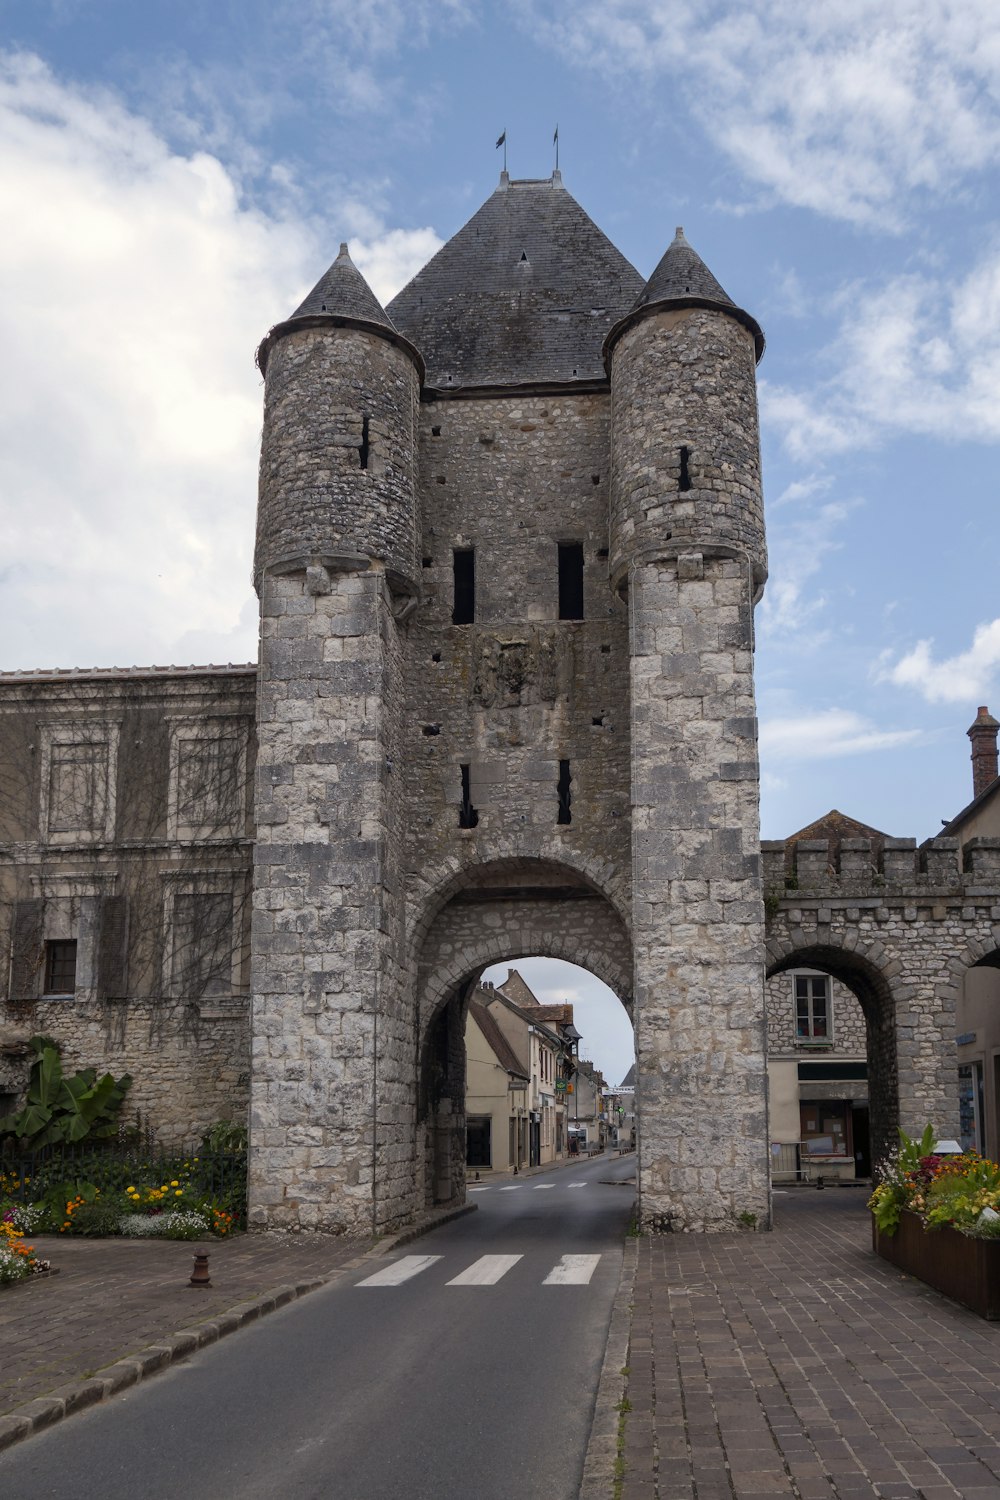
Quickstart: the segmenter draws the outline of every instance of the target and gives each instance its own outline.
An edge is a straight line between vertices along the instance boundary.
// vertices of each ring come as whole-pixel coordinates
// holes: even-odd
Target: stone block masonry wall
[[[608,397],[553,395],[428,402],[421,410],[420,486],[423,601],[406,628],[406,702],[403,737],[409,809],[411,930],[419,928],[443,866],[476,868],[497,859],[544,857],[582,871],[598,869],[614,895],[629,900],[627,641],[625,609],[610,593],[607,574]],[[579,541],[583,550],[583,619],[559,619],[558,543]],[[453,551],[464,546],[476,549],[476,604],[473,624],[453,625]],[[476,826],[460,829],[461,764],[468,764]],[[560,761],[570,762],[571,822],[558,822]]]
[[[149,1131],[157,1145],[167,1150],[197,1147],[208,1128],[219,1119],[244,1123],[249,1095],[249,1017],[246,999],[203,1006],[161,1000],[131,1000],[119,1003],[42,1000],[8,1008],[7,1021],[22,1035],[47,1034],[59,1043],[64,1074],[92,1066],[100,1073],[129,1074],[134,1078],[121,1115],[122,1123]],[[27,1057],[9,1077],[19,1093],[27,1086],[31,1057]]]
[[[394,663],[386,648],[390,601],[382,572],[330,574],[319,565],[297,574],[264,575],[262,587],[262,663],[258,711],[259,734],[252,985],[254,999],[250,1193],[251,1223],[339,1232],[370,1232],[373,1226],[373,1170],[376,1165],[376,1066],[380,1021],[394,1012],[387,876],[393,864],[387,844],[387,746],[384,715]]]
[[[719,1230],[733,1227],[742,1212],[769,1223],[768,1162],[762,966],[763,909],[759,871],[757,808],[758,781],[752,670],[750,585],[745,560],[706,559],[698,577],[681,561],[635,567],[630,571],[635,1009],[640,1126],[639,1183],[641,1222],[649,1229]]]
[[[768,1043],[768,1054],[801,1052],[803,1059],[808,1051],[799,1045],[801,1040],[797,1035],[794,980],[788,972],[770,977],[765,987]],[[831,1021],[829,1039],[831,1050],[840,1055],[863,1057],[866,1049],[866,1029],[864,1013],[856,997],[848,987],[838,980],[833,980],[831,987]]]
[[[311,328],[284,334],[273,346],[268,362],[260,472],[256,572],[282,559],[341,554],[379,558],[392,574],[412,584],[418,574],[413,496],[413,473],[419,380],[409,356],[377,335],[356,329],[318,330]]]
[[[750,554],[756,585],[766,577],[753,336],[730,316],[705,308],[653,312],[624,333],[613,350],[613,478],[611,498],[611,580],[618,588],[631,560],[662,555],[665,543],[676,553],[713,543]]]
[[[976,839],[966,845],[962,864],[956,840],[938,837],[917,848],[914,840],[886,840],[880,859],[867,840],[844,840],[838,852],[824,841],[801,843],[790,854],[782,842],[764,844],[764,875],[767,898],[767,961],[771,974],[796,966],[820,967],[848,985],[863,1005],[867,1020],[873,1151],[876,1160],[894,1146],[896,1122],[910,1134],[919,1134],[929,1121],[944,1135],[957,1134],[956,1008],[966,970],[1000,953],[1000,893],[997,880],[1000,840]]]

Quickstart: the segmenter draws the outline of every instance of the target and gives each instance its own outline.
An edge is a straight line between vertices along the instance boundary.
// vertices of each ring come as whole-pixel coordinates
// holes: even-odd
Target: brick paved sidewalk
[[[717,1237],[669,1236],[638,1240],[625,1430],[623,1500],[731,1500],[735,1497],[923,1497],[927,1500],[1000,1496],[1000,1325],[985,1322],[873,1256],[863,1190],[798,1190],[776,1197],[776,1229],[770,1234]]]
[[[66,1238],[36,1235],[30,1238],[39,1255],[60,1269],[58,1274],[0,1290],[0,1415],[153,1345],[175,1333],[215,1317],[241,1303],[284,1287],[321,1278],[343,1267],[372,1247],[374,1242],[311,1236],[238,1236],[230,1241],[210,1241],[211,1289],[195,1289],[187,1285],[193,1263],[192,1244],[174,1241]]]

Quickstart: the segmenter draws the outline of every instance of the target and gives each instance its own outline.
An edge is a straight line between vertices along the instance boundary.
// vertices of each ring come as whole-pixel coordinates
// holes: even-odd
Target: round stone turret
[[[733,303],[680,230],[627,315],[612,328],[603,346],[612,386],[612,441],[610,567],[612,587],[623,589],[630,564],[689,553],[748,557],[755,595],[766,577],[755,368],[765,343],[757,321]]]
[[[317,562],[338,570],[383,564],[394,593],[416,596],[419,578],[418,531],[415,485],[417,415],[423,367],[419,352],[395,328],[342,244],[337,259],[291,317],[270,330],[257,352],[258,365],[266,378],[254,578],[257,589],[265,569],[287,572]]]

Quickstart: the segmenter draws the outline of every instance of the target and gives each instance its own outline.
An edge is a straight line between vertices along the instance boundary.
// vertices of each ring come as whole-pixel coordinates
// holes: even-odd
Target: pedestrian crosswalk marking
[[[443,1257],[435,1255],[423,1255],[421,1256],[405,1256],[391,1265],[358,1283],[357,1286],[394,1286],[399,1285],[417,1275],[429,1266]]]
[[[484,1255],[464,1271],[446,1284],[450,1286],[487,1286],[496,1284],[523,1256],[519,1254],[511,1255]]]
[[[546,1183],[542,1184],[534,1184],[534,1190],[545,1190],[554,1188],[555,1184],[551,1183]]]
[[[471,1186],[466,1190],[470,1193],[475,1193],[489,1191],[491,1187],[487,1186]]]
[[[506,1192],[519,1190],[521,1185],[517,1184],[515,1185],[509,1185],[501,1187],[500,1191]]]
[[[447,1282],[447,1286],[493,1286],[524,1258],[524,1254],[490,1254],[482,1256]],[[397,1286],[417,1276],[445,1257],[438,1255],[412,1256],[403,1257],[356,1284],[365,1287],[388,1287]],[[588,1285],[601,1258],[600,1254],[564,1254],[542,1281],[541,1285]]]
[[[572,1189],[579,1188],[583,1188],[589,1185],[586,1181],[582,1182],[577,1182],[569,1183],[568,1187]]]
[[[584,1255],[571,1255],[562,1256],[559,1263],[543,1281],[543,1285],[588,1285],[600,1259],[600,1254]]]

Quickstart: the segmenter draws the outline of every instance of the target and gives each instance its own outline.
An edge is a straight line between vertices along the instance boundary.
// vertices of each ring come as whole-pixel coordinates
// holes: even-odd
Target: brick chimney
[[[980,705],[975,722],[967,731],[972,747],[971,755],[973,770],[974,798],[984,792],[998,777],[998,757],[997,740],[1000,723],[990,715],[987,707]]]

